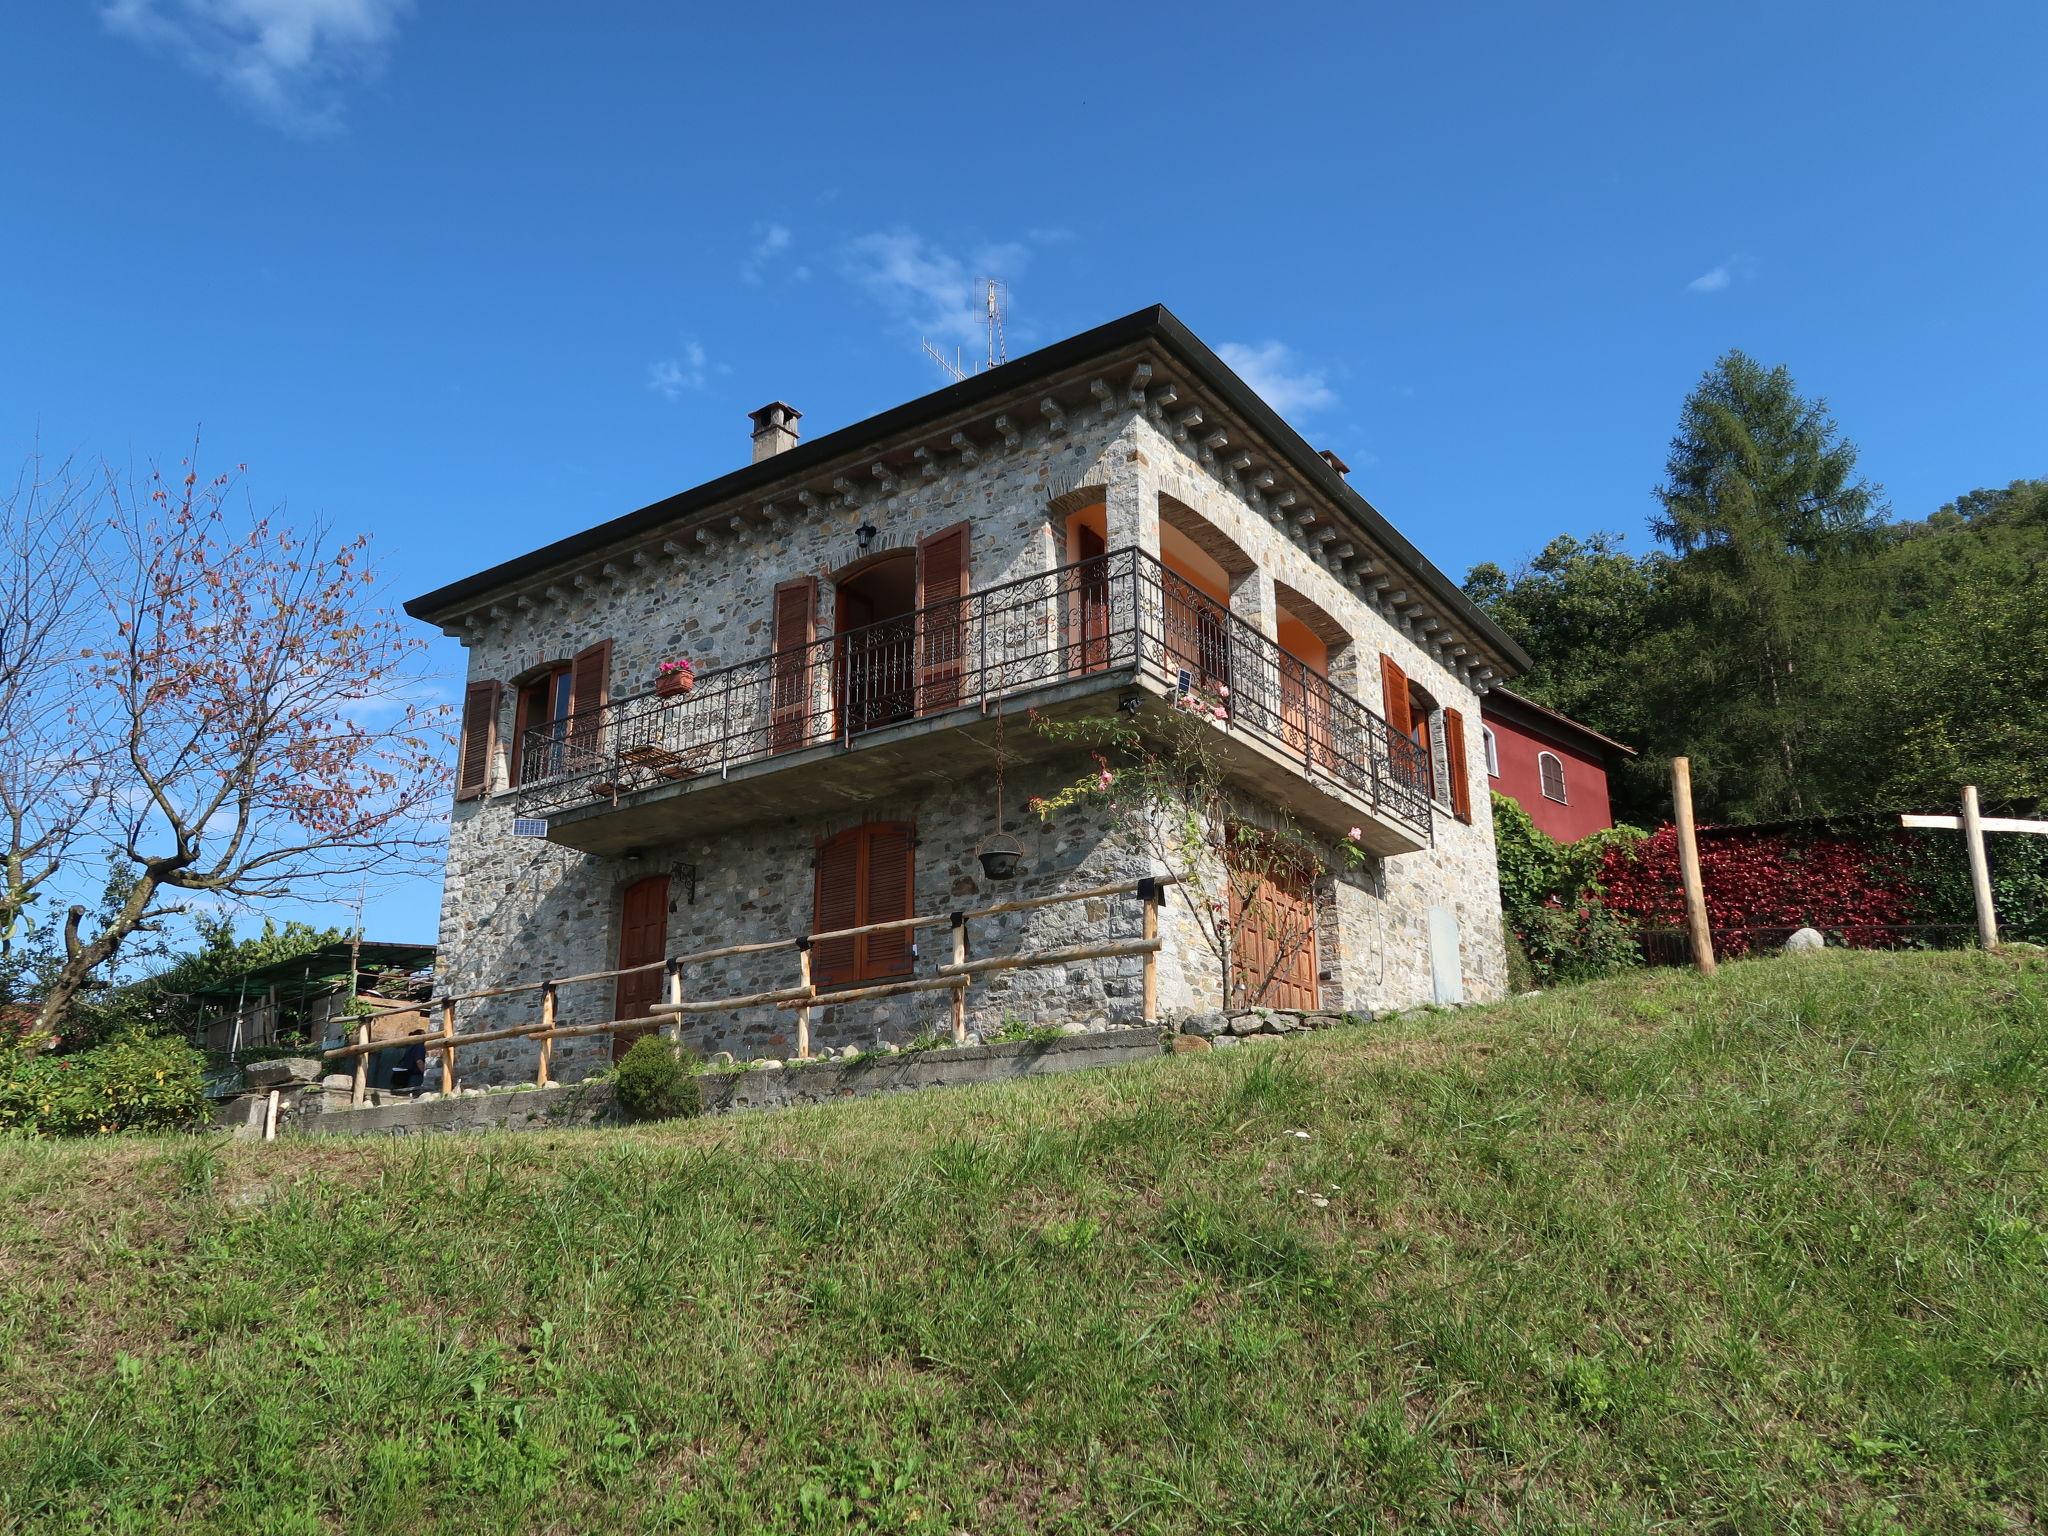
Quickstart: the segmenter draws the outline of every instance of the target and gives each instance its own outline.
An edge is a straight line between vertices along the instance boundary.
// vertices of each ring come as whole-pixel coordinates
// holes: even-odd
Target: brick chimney
[[[1332,450],[1325,449],[1319,451],[1320,456],[1339,474],[1348,476],[1351,467],[1346,463]]]
[[[749,413],[749,418],[754,424],[752,439],[752,462],[757,462],[794,447],[798,440],[797,422],[802,414],[786,403],[777,401]]]

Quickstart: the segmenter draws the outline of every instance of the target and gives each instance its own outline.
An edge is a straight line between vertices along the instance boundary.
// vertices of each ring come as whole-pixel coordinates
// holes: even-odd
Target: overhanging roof
[[[342,941],[223,978],[193,991],[193,996],[205,999],[235,999],[246,991],[257,994],[274,984],[310,985],[337,979],[345,980],[351,967],[351,943]],[[364,941],[360,947],[357,969],[363,973],[402,969],[410,971],[429,968],[437,958],[435,945]]]
[[[437,624],[501,589],[546,571],[652,534],[731,501],[749,499],[781,482],[814,473],[873,443],[913,432],[926,423],[984,407],[1105,356],[1148,342],[1156,344],[1250,424],[1285,458],[1291,470],[1326,495],[1422,584],[1433,599],[1518,671],[1532,665],[1525,651],[1481,611],[1297,432],[1167,308],[1155,304],[669,497],[576,533],[415,598],[404,605],[408,615]]]
[[[1628,756],[1638,755],[1636,749],[1604,734],[1563,713],[1497,685],[1486,695],[1482,705],[1482,714],[1495,714],[1504,719],[1512,720],[1519,716],[1526,722],[1533,721],[1536,729],[1547,728],[1561,735],[1576,736]]]

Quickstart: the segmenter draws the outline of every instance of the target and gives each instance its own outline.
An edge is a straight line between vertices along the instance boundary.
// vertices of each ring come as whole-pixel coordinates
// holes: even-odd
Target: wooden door
[[[1076,575],[1078,598],[1075,670],[1085,673],[1106,669],[1109,658],[1110,599],[1104,535],[1087,526],[1076,529],[1075,554],[1081,563]]]
[[[669,878],[665,875],[644,878],[629,885],[622,894],[617,967],[621,969],[660,961],[666,957]],[[645,1017],[662,997],[664,976],[658,968],[617,977],[613,1018],[626,1019]],[[621,1058],[634,1039],[655,1026],[651,1025],[639,1030],[613,1032],[612,1059]]]
[[[1232,961],[1235,1001],[1245,1006],[1308,1010],[1318,1007],[1315,909],[1312,872],[1268,852],[1262,842],[1244,843],[1235,831],[1231,836],[1233,872],[1230,882],[1229,907],[1233,938]]]

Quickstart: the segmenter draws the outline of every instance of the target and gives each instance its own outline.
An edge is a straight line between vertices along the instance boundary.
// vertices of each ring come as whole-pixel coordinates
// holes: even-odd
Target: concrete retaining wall
[[[1162,1053],[1162,1033],[1148,1029],[1113,1029],[1041,1043],[1009,1043],[865,1057],[852,1061],[724,1073],[711,1071],[700,1076],[706,1114],[779,1108],[930,1088],[1001,1082],[1154,1059]],[[286,1135],[394,1135],[502,1130],[541,1130],[620,1123],[608,1084],[600,1081],[542,1089],[502,1091],[358,1109],[337,1108],[315,1113],[296,1105],[281,1118]],[[251,1118],[254,1134],[261,1135],[261,1109]],[[302,1096],[317,1102],[318,1090]]]

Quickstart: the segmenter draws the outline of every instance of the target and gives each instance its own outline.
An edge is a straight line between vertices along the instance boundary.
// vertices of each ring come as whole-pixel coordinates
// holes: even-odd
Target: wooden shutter
[[[861,892],[860,865],[866,834],[864,826],[840,833],[819,845],[815,863],[813,932],[829,932],[859,925],[860,921]],[[844,983],[857,979],[855,937],[818,942],[811,956],[813,982],[819,985]]]
[[[480,798],[488,791],[496,748],[496,733],[502,686],[497,680],[470,683],[466,691],[462,717],[461,741],[459,746],[456,797],[458,801]]]
[[[805,743],[810,733],[812,674],[818,583],[814,575],[779,583],[773,594],[773,658],[771,668],[771,704],[770,751],[788,751]]]
[[[969,525],[963,522],[919,541],[918,591],[920,667],[919,714],[931,714],[960,705],[968,647]]]
[[[867,837],[864,883],[865,903],[860,921],[864,924],[905,919],[912,915],[913,884],[913,829],[906,823],[881,823],[866,827]],[[908,975],[912,969],[912,932],[906,929],[863,936],[865,948],[858,967],[862,980]]]
[[[1398,735],[1406,737],[1411,735],[1413,724],[1409,701],[1408,679],[1405,673],[1391,656],[1381,653],[1381,664],[1383,691],[1383,711],[1388,724]]]
[[[597,752],[601,743],[602,711],[607,700],[612,643],[608,638],[577,653],[571,662],[569,738],[574,745],[586,752]]]
[[[1454,813],[1459,820],[1469,824],[1472,820],[1469,779],[1463,718],[1460,711],[1447,707],[1443,710],[1447,763],[1450,779],[1450,798]]]

